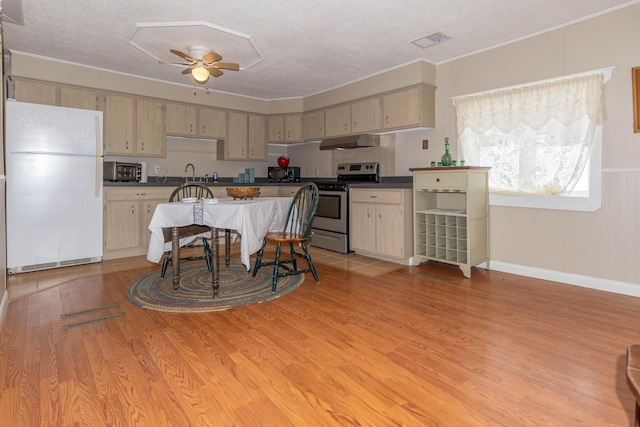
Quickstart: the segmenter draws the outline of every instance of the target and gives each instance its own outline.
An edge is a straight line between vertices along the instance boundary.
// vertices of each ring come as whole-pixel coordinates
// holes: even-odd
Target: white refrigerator
[[[7,245],[7,267],[10,274],[102,261],[103,251],[103,191],[102,112],[16,102],[6,100],[6,138],[5,142],[7,189],[6,199]]]

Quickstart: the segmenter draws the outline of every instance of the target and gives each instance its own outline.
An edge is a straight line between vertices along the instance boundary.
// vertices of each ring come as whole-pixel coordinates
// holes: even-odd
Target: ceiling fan
[[[214,51],[209,51],[206,47],[198,46],[190,46],[187,53],[172,49],[169,51],[185,60],[179,62],[161,61],[161,62],[188,66],[181,74],[191,74],[194,80],[198,83],[202,84],[206,83],[211,75],[218,77],[223,74],[222,69],[237,71],[240,69],[238,63],[224,62],[219,62],[223,57]]]

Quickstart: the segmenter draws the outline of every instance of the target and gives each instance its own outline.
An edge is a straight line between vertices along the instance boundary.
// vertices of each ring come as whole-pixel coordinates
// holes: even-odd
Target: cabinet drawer
[[[467,174],[464,172],[441,172],[433,171],[435,172],[421,173],[416,174],[414,178],[414,186],[417,188],[434,188],[465,189],[467,184],[466,179]]]
[[[174,188],[170,187],[145,188],[142,187],[138,188],[105,188],[104,193],[104,197],[105,201],[124,200],[165,200],[168,202],[170,196]]]
[[[350,200],[354,202],[370,202],[377,203],[400,204],[403,200],[403,194],[401,190],[364,190],[352,189],[350,193]]]

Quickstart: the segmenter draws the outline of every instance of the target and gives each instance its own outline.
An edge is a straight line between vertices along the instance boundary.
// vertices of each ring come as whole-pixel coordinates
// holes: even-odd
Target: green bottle
[[[441,159],[441,162],[442,166],[451,166],[452,164],[452,158],[449,152],[449,141],[448,143],[449,138],[445,138],[445,152]]]

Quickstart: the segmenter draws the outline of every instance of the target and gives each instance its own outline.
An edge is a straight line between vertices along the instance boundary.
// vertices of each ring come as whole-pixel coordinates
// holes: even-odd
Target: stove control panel
[[[376,162],[367,162],[365,163],[351,163],[339,164],[337,168],[337,175],[377,175],[379,167],[379,164]]]

